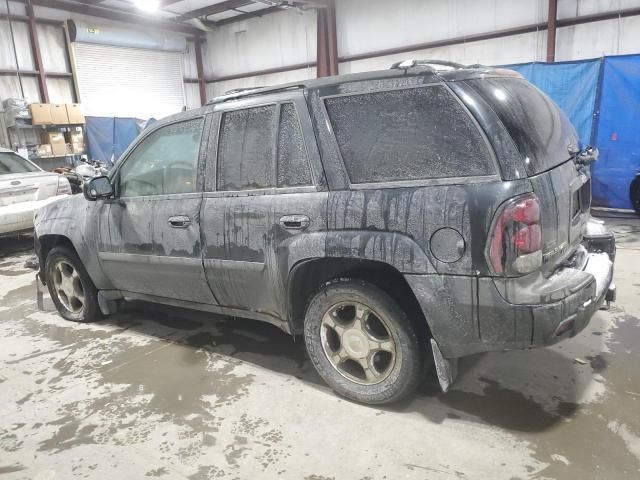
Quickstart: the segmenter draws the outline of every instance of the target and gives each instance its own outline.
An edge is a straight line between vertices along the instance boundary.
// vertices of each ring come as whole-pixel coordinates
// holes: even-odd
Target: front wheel
[[[311,300],[306,311],[304,330],[306,347],[312,362],[323,379],[339,394],[362,403],[379,404],[394,402],[408,395],[416,388],[420,378],[421,353],[417,336],[406,314],[387,293],[371,284],[357,280],[340,280],[325,285]]]
[[[51,250],[46,258],[45,269],[48,289],[52,299],[60,315],[67,320],[79,322],[89,322],[97,320],[102,316],[99,307],[97,297],[97,291],[82,263],[75,253],[69,249],[62,247],[56,247]]]

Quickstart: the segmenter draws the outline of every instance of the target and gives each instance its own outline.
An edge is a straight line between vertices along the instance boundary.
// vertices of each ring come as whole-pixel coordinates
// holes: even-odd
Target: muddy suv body
[[[590,151],[580,150],[574,128],[550,99],[512,71],[409,62],[385,71],[334,77],[269,88],[231,92],[204,107],[165,119],[140,135],[108,177],[90,182],[84,195],[48,206],[36,218],[36,246],[44,279],[62,316],[76,321],[114,312],[119,299],[139,299],[267,321],[294,335],[303,333],[313,364],[336,391],[358,400],[375,404],[399,399],[414,387],[432,357],[445,389],[455,377],[455,358],[477,352],[548,345],[579,332],[605,300],[613,300],[612,274],[615,243],[603,226],[590,219]],[[83,292],[68,290],[75,280]]]

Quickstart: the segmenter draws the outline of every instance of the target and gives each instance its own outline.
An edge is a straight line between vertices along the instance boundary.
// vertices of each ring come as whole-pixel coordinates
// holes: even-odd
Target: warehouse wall
[[[548,0],[393,0],[336,0],[336,11],[340,74],[386,68],[393,62],[409,58],[437,58],[469,63],[504,64],[546,60],[546,30],[496,39],[464,43],[445,47],[415,50],[404,53],[354,60],[349,58],[379,50],[397,48],[546,22]],[[282,83],[316,77],[316,13],[312,10],[304,12],[292,9],[219,27],[207,34],[203,54],[208,98],[231,89]],[[636,16],[574,26],[558,28],[556,55],[558,61],[640,52],[640,17]],[[45,69],[51,72],[70,72],[65,53],[63,28],[56,26],[39,24],[38,30]],[[640,0],[559,0],[557,18],[562,19],[640,6]],[[17,45],[18,63],[21,69],[34,70],[27,25],[23,22],[13,22]],[[73,96],[73,84],[70,78],[47,78],[47,84],[51,102],[69,102]],[[0,19],[0,69],[15,69],[16,63],[9,35],[8,22]],[[96,21],[102,24],[114,23],[107,20],[36,6],[36,16],[62,20],[69,19]],[[0,75],[0,98],[21,94],[16,77]],[[183,59],[184,77],[193,79],[197,77],[193,44],[190,43]],[[200,105],[198,83],[185,83],[185,103],[189,109]],[[24,95],[31,101],[40,101],[36,78],[22,76]],[[25,15],[25,4],[10,2],[12,13]],[[0,1],[0,12],[6,12],[5,3]]]
[[[61,25],[37,24],[40,49],[45,72],[50,73],[71,73],[71,68],[66,50],[66,42],[62,22],[69,19],[102,25],[124,26],[123,24],[100,18],[42,7],[35,7],[35,17],[61,21]],[[12,26],[15,38],[19,70],[35,70],[34,60],[27,22],[13,21]],[[72,78],[47,78],[46,80],[50,103],[69,103],[75,101],[74,87]],[[0,20],[0,69],[17,69],[8,20]],[[17,76],[0,75],[0,99],[23,96]],[[35,76],[21,75],[23,95],[30,102],[41,101],[37,80]],[[194,44],[189,41],[187,50],[183,55],[183,73],[185,78],[197,78]],[[187,83],[185,87],[185,103],[188,108],[200,107],[200,98],[197,84]],[[26,15],[26,6],[21,3],[9,2],[10,13],[17,15]],[[0,13],[8,13],[5,1],[0,3]],[[124,25],[135,30],[135,25]]]
[[[314,66],[316,56],[316,14],[313,10],[302,13],[296,10],[287,10],[273,14],[219,27],[207,35],[204,58],[205,77],[209,79],[214,78],[223,78],[251,71],[257,71],[294,65],[301,67],[291,71],[262,75],[257,75],[247,79],[232,79],[211,83],[207,87],[208,97],[216,96],[234,88],[269,85],[315,77],[316,73]]]
[[[504,64],[546,60],[546,30],[489,40],[470,42],[445,47],[415,50],[405,53],[350,61],[349,57],[377,51],[455,38],[547,22],[548,0],[393,0],[336,0],[336,22],[341,74],[387,68],[394,62],[409,58],[435,58],[465,63]],[[207,36],[205,70],[208,79],[240,75],[267,69],[278,69],[302,63],[315,61],[316,17],[313,11],[302,13],[290,10],[221,27]],[[640,52],[640,17],[636,16],[560,28],[557,33],[556,61]],[[298,68],[292,71],[213,82],[208,85],[209,97],[233,88],[256,86],[303,79],[315,76],[314,68]],[[640,0],[558,0],[558,18],[562,19],[639,7]]]
[[[398,0],[392,5],[384,0],[371,0],[367,2],[368,15],[364,16],[359,10],[362,4],[361,0],[339,0],[337,4],[337,24],[339,56],[344,57],[379,50],[478,34],[493,31],[547,22],[548,0],[456,0],[448,2],[433,0]],[[391,63],[406,58],[437,58],[457,61],[463,63],[504,64],[546,60],[546,30],[542,31],[427,50],[418,50],[397,55],[341,63],[340,72],[345,73],[388,67]],[[557,30],[556,61],[580,59],[619,54],[640,52],[640,17],[630,17],[561,28]],[[558,5],[558,19],[562,19],[613,11],[640,6],[640,0],[559,0]]]

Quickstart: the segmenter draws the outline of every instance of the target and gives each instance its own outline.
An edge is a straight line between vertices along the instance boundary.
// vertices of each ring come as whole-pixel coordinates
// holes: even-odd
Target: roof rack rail
[[[246,92],[251,90],[255,90],[259,88],[269,88],[269,86],[264,86],[266,87],[253,87],[237,88],[229,90],[224,92],[223,96]]]
[[[391,69],[401,69],[406,70],[410,68],[418,66],[431,68],[432,71],[458,69],[467,68],[467,66],[459,63],[448,61],[432,59],[418,60],[420,59],[410,59],[392,64]]]
[[[229,101],[254,95],[269,93],[274,93],[282,91],[294,90],[306,88],[304,84],[289,84],[291,85],[271,86],[264,87],[242,88],[234,89],[226,92],[222,95],[214,98],[207,102],[207,105]]]

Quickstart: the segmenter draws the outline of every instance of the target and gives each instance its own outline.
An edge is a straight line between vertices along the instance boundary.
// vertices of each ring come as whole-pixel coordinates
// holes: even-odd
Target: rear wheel
[[[55,306],[62,317],[68,320],[79,322],[90,322],[102,317],[99,307],[97,297],[97,291],[82,263],[75,253],[69,249],[62,247],[56,247],[51,250],[47,257],[45,267],[48,289]]]
[[[378,404],[394,402],[411,393],[416,387],[421,377],[421,352],[416,334],[406,314],[388,294],[371,284],[356,280],[339,280],[325,285],[312,299],[307,309],[304,328],[306,346],[312,362],[325,381],[338,393],[346,397],[363,403]]]

